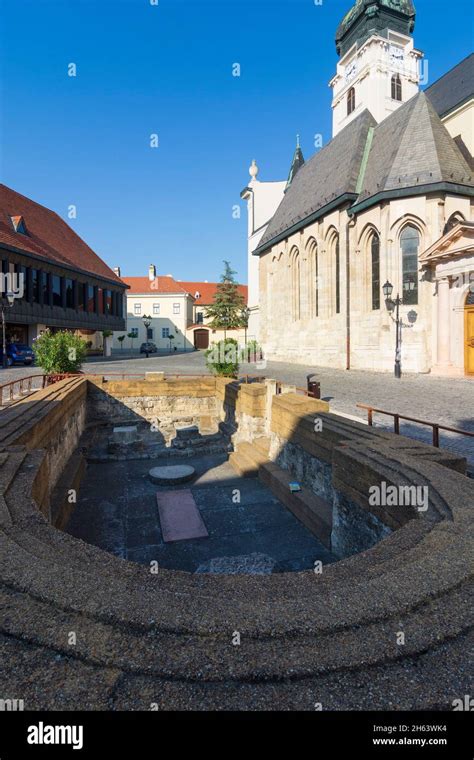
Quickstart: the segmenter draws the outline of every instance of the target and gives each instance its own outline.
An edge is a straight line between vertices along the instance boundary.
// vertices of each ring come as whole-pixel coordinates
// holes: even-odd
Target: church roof
[[[425,91],[439,116],[443,117],[457,107],[474,97],[474,53],[472,53],[435,82],[429,87]]]
[[[442,182],[474,186],[472,172],[456,144],[441,121],[432,104],[425,94],[421,92],[410,99],[376,127],[357,204],[382,192],[394,191]]]
[[[472,172],[456,143],[451,137],[425,93],[421,91],[378,125],[368,110],[352,121],[323,148],[301,167],[269,224],[256,253],[260,253],[345,201],[351,201],[350,213],[356,212],[363,206],[378,202],[381,194],[383,198],[412,195],[426,191],[442,183],[445,188],[472,194],[474,179]]]
[[[259,246],[259,251],[267,243],[286,231],[299,222],[349,194],[355,199],[358,176],[369,129],[377,124],[367,109],[341,131],[317,153],[301,167],[285,194],[266,231]]]

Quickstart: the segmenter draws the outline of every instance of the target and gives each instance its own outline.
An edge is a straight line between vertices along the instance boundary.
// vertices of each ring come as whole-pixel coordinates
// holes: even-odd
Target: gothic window
[[[371,238],[371,277],[372,299],[372,310],[376,310],[380,309],[380,241],[378,233],[374,233]]]
[[[351,87],[348,92],[347,95],[347,115],[349,115],[354,111],[355,107],[355,91],[354,87]]]
[[[334,247],[335,269],[335,308],[336,314],[340,314],[340,260],[339,239],[338,235],[335,240]]]
[[[300,257],[298,252],[296,252],[293,258],[292,265],[292,280],[293,302],[293,317],[295,321],[300,319],[301,286],[300,279]]]
[[[391,95],[392,99],[398,101],[402,101],[402,87],[400,75],[398,74],[392,76],[391,81]]]
[[[406,225],[400,235],[400,241],[402,257],[402,268],[403,300],[405,304],[413,305],[418,303],[418,253],[420,241],[420,236],[418,230],[412,225]]]
[[[314,258],[314,270],[315,280],[314,284],[315,292],[314,290],[315,296],[314,312],[316,317],[319,316],[319,263],[318,250],[316,246],[315,246],[313,254]]]

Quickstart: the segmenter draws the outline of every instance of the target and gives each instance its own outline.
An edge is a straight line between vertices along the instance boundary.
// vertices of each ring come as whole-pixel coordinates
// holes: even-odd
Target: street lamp
[[[142,320],[146,330],[146,334],[145,351],[146,358],[149,358],[148,343],[148,329],[150,326],[152,321],[152,317],[149,315],[144,314],[146,315],[143,315]]]
[[[250,312],[251,314],[250,309],[246,306],[242,308],[241,313],[241,320],[245,330],[245,348],[247,348],[247,332],[249,320]]]
[[[402,327],[412,327],[417,317],[416,312],[410,311],[408,315],[409,324],[405,324],[400,317],[400,306],[403,305],[403,301],[400,297],[398,292],[394,300],[391,298],[393,290],[393,285],[387,280],[382,289],[385,300],[386,307],[396,325],[396,340],[395,357],[394,374],[396,378],[401,379],[401,353],[402,331]],[[413,292],[416,286],[415,280],[411,278],[404,279],[403,288],[404,292],[408,294]],[[395,319],[392,317],[395,310]]]
[[[7,291],[4,296],[2,295],[0,306],[1,310],[2,326],[2,365],[5,370],[8,366],[8,360],[6,346],[6,334],[5,313],[6,309],[14,306],[15,296],[13,292]]]

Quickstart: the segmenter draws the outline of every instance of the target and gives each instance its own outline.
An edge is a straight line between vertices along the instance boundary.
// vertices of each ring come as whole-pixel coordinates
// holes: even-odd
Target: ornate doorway
[[[464,312],[464,334],[465,356],[465,373],[474,375],[474,292],[470,292],[467,297]]]

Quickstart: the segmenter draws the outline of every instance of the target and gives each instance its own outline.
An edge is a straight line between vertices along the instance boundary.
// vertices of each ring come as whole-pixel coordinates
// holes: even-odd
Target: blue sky
[[[77,205],[77,219],[67,221],[110,266],[120,265],[123,275],[145,275],[149,264],[155,263],[159,272],[185,280],[218,279],[224,258],[231,261],[241,283],[246,281],[246,210],[238,195],[249,179],[248,167],[253,157],[258,161],[261,181],[286,179],[298,132],[306,159],[314,153],[314,133],[321,133],[325,143],[331,136],[330,81],[337,61],[334,43],[335,29],[352,0],[323,0],[321,7],[312,0],[160,0],[156,7],[146,0],[2,0],[0,9],[2,31],[1,92],[1,177],[3,183],[51,208],[66,218],[69,204]],[[428,57],[431,83],[472,51],[471,0],[416,0],[417,16],[415,43]],[[77,65],[77,77],[69,77],[66,69],[71,61]],[[159,148],[150,148],[150,134],[159,134]],[[241,220],[233,218],[233,204],[241,204]],[[241,77],[232,77],[232,64],[241,65]]]

